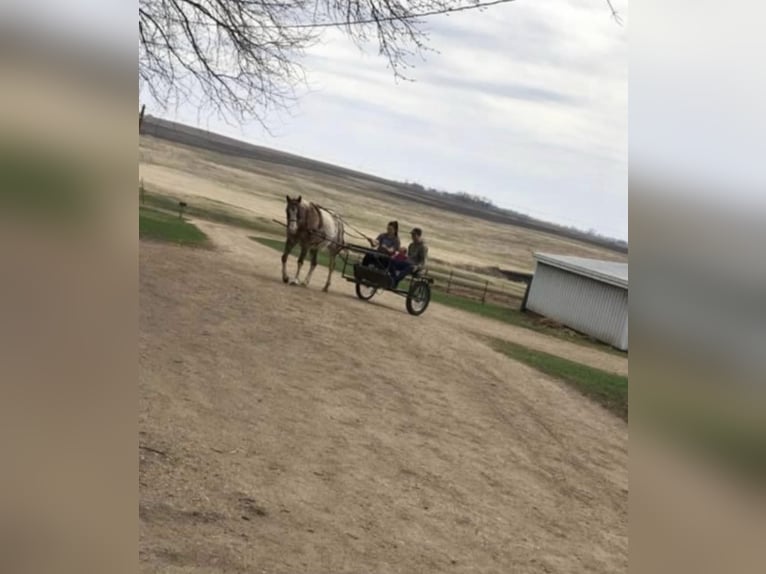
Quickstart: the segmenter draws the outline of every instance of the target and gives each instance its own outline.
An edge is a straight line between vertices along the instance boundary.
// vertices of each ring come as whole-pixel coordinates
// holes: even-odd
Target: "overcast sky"
[[[273,135],[268,135],[259,125],[234,126],[185,108],[157,114],[249,141],[402,181],[407,180],[450,191],[465,191],[491,198],[496,204],[549,220],[628,239],[628,162],[627,157],[628,95],[627,0],[613,2],[625,21],[625,28],[614,23],[605,0],[520,0],[483,11],[428,18],[432,49],[439,50],[409,73],[416,82],[397,82],[375,50],[361,51],[337,31],[329,31],[304,60],[311,90],[303,93],[291,116],[269,118]]]

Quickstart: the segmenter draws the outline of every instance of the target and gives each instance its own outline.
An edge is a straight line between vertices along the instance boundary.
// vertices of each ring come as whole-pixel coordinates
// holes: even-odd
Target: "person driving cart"
[[[384,268],[388,265],[389,260],[400,248],[400,241],[398,235],[398,221],[392,221],[388,223],[386,232],[381,234],[375,239],[369,239],[370,245],[378,252],[375,254],[369,253],[364,256],[362,264],[366,266],[373,265]]]
[[[410,274],[419,272],[425,268],[427,260],[428,250],[427,246],[424,241],[421,228],[414,228],[411,232],[412,241],[407,248],[407,256],[406,260],[398,260],[394,259],[390,261],[390,266],[395,287],[404,278]]]

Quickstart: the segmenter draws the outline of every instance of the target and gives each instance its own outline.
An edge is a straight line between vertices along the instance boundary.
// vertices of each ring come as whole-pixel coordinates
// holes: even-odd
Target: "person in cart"
[[[367,253],[362,260],[362,264],[366,266],[374,265],[385,270],[388,266],[390,258],[400,250],[400,240],[398,234],[398,221],[392,221],[388,223],[386,232],[381,234],[374,240],[369,240],[371,247],[375,249],[377,253]]]
[[[407,247],[401,246],[397,252],[392,255],[391,260],[394,261],[406,261],[408,257],[407,252]]]
[[[423,238],[423,234],[421,228],[414,228],[411,232],[412,241],[407,248],[407,256],[405,260],[398,260],[395,258],[390,261],[389,265],[394,283],[395,288],[407,275],[420,273],[426,267],[428,252],[428,248]]]

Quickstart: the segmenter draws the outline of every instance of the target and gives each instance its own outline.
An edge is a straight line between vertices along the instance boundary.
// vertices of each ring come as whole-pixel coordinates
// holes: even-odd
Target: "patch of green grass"
[[[184,198],[187,204],[183,214],[196,218],[264,233],[277,233],[281,231],[280,226],[266,219],[255,217],[247,217],[233,213],[222,204],[220,208],[210,205],[210,200],[202,200],[196,201],[188,198]],[[165,195],[144,191],[142,201],[143,205],[177,213],[179,200]]]
[[[543,352],[535,350],[510,342],[497,339],[490,339],[491,346],[496,350],[543,373],[562,380],[624,420],[628,420],[628,377],[614,374]]]
[[[207,241],[207,236],[194,225],[174,215],[146,207],[139,207],[139,237],[149,239],[187,245],[204,245]]]
[[[285,242],[284,240],[267,238],[254,236],[250,236],[249,239],[268,247],[279,251],[283,251]]]
[[[531,319],[519,311],[506,307],[490,303],[482,303],[479,301],[440,291],[434,290],[432,296],[432,300],[439,303],[458,309],[515,325],[540,330],[533,323]]]

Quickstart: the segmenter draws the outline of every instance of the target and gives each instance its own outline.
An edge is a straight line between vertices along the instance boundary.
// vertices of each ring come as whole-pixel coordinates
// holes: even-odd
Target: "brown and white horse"
[[[329,271],[326,283],[322,291],[326,292],[329,288],[337,254],[344,248],[344,228],[343,223],[336,215],[316,204],[303,202],[301,196],[294,198],[286,195],[287,232],[284,251],[281,259],[282,263],[282,279],[286,283],[308,286],[317,263],[317,257],[319,249],[326,249],[330,255]],[[291,282],[288,276],[286,264],[289,255],[296,244],[300,245],[300,253],[298,259],[296,276]],[[311,257],[311,265],[305,280],[301,282],[299,276],[307,251]]]

